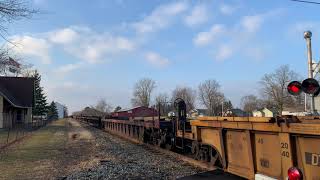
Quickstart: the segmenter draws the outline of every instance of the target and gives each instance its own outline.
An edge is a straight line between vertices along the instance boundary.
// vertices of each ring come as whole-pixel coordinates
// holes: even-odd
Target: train
[[[189,119],[186,114],[186,105],[183,99],[178,99],[173,103],[176,110],[175,116],[169,118],[160,116],[156,117],[135,117],[129,120],[115,119],[111,117],[94,119],[93,117],[87,117],[75,116],[75,118],[98,124],[100,128],[110,133],[126,138],[130,139],[136,142],[152,144],[170,150],[191,156],[195,159],[206,163],[224,171],[247,179],[256,179],[271,180],[278,179],[301,180],[320,180],[320,116],[307,116],[303,117],[289,115],[276,117],[228,117],[206,116]]]

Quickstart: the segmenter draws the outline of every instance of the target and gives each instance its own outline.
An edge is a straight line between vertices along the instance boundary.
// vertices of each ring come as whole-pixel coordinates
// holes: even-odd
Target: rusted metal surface
[[[274,179],[286,179],[288,169],[294,166],[298,167],[302,172],[305,179],[320,179],[320,152],[319,148],[320,140],[320,124],[319,117],[289,117],[267,118],[248,118],[248,122],[244,120],[247,118],[239,117],[223,117],[219,118],[213,117],[202,117],[195,120],[191,121],[192,129],[192,133],[196,135],[194,140],[203,143],[209,144],[217,149],[223,144],[226,148],[222,151],[224,152],[227,165],[226,170],[231,173],[250,179],[254,179],[255,174],[261,174]],[[216,134],[218,128],[225,133]],[[216,137],[218,134],[219,138]],[[218,140],[223,139],[223,141]]]
[[[176,154],[177,157],[203,168],[216,166],[221,168],[225,171],[248,179],[254,179],[257,174],[276,179],[286,179],[288,169],[294,166],[299,168],[303,173],[305,179],[320,179],[320,152],[319,148],[320,140],[320,118],[315,116],[311,117],[302,117],[284,116],[275,118],[245,117],[200,117],[190,121],[191,126],[191,130],[182,129],[178,123],[173,121],[174,144],[170,144],[170,147],[185,147],[183,151],[184,155]],[[146,135],[150,136],[148,142],[152,141],[156,144],[160,141],[162,145],[166,145],[169,141],[164,136],[160,136],[161,128],[159,118],[135,118],[132,120],[119,120],[109,119],[103,120],[105,126],[105,130],[111,133],[139,143],[143,142]],[[184,156],[188,153],[192,155],[197,160]],[[168,151],[161,148],[161,151]]]

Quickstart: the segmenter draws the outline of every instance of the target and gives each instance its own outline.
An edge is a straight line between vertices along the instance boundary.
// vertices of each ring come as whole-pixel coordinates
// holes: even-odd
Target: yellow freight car
[[[319,180],[320,176],[320,124],[319,117],[298,117],[289,116],[280,118],[250,117],[199,117],[198,119],[190,121],[191,131],[183,133],[181,129],[177,131],[177,136],[181,138],[192,140],[192,152],[195,158],[209,161],[214,165],[223,169],[228,172],[250,179],[288,179],[296,179]]]

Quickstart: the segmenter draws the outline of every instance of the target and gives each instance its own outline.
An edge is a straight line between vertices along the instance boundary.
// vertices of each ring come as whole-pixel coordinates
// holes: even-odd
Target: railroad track
[[[134,139],[123,136],[121,136],[118,134],[111,132],[106,131],[99,128],[95,126],[92,126],[92,124],[89,124],[85,122],[81,122],[81,121],[79,122],[86,125],[90,125],[90,126],[98,129],[106,133],[108,133],[116,136],[127,141],[129,141],[136,144],[138,146],[140,146],[155,154],[162,155],[173,155],[178,158],[178,159],[187,163],[191,165],[196,166],[205,170],[210,171],[217,169],[217,168],[213,166],[208,163],[202,162],[198,160],[193,159],[191,156],[180,154],[177,152],[172,151],[159,147],[155,145],[144,143],[138,141]]]
[[[107,132],[96,127],[97,126],[90,126],[96,128],[104,132],[104,133],[108,133],[114,136],[116,136],[126,141],[128,141],[156,155],[164,156],[165,158],[169,158],[174,156],[177,159],[192,166],[200,168],[204,170],[204,172],[203,172],[189,176],[179,178],[179,180],[198,180],[196,179],[202,180],[211,179],[213,178],[218,180],[221,179],[231,180],[235,180],[244,179],[237,176],[227,173],[222,170],[216,168],[208,163],[202,162],[198,160],[193,159],[190,155],[183,154],[162,148],[155,145],[139,142],[134,139],[123,136],[121,136],[118,134],[110,132]],[[84,122],[82,122],[83,124],[90,125]]]

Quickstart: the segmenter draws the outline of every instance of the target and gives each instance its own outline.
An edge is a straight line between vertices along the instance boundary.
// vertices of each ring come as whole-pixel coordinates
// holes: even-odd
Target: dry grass
[[[40,129],[19,143],[9,147],[6,151],[0,154],[0,179],[54,179],[58,177],[62,177],[72,172],[84,169],[96,165],[99,161],[95,156],[95,147],[94,136],[77,122],[73,120],[62,119],[54,122],[46,127]]]
[[[67,141],[66,133],[65,120],[60,120],[52,123],[52,124],[37,131],[30,137],[29,137],[19,144],[10,147],[0,154],[0,179],[30,179],[40,177],[44,177],[44,173],[50,171],[54,171],[53,167],[53,163],[55,159],[60,153],[64,148]]]

